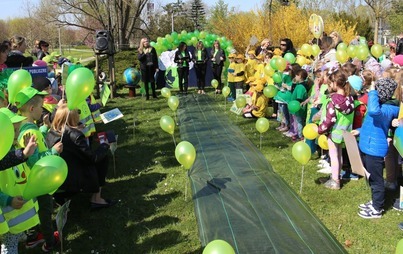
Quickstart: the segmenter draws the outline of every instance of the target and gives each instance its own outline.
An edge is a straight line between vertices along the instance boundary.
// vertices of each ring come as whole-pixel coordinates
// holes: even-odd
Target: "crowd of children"
[[[341,37],[338,32],[333,32],[329,37],[325,35],[316,42],[322,51],[317,57],[311,57],[302,66],[297,63],[288,63],[282,74],[281,80],[275,79],[273,73],[268,73],[265,68],[273,57],[290,53],[296,57],[301,51],[296,53],[291,40],[286,38],[281,40],[280,50],[266,50],[258,55],[248,47],[245,62],[242,55],[229,54],[230,64],[228,70],[228,83],[231,90],[231,101],[235,100],[237,95],[236,89],[240,89],[252,97],[252,105],[247,105],[244,111],[244,116],[253,117],[275,117],[280,124],[276,129],[294,141],[304,140],[303,129],[307,123],[316,123],[318,135],[324,134],[327,138],[328,152],[323,153],[323,149],[319,148],[317,140],[305,140],[311,148],[312,153],[318,152],[322,157],[318,164],[320,173],[331,174],[320,181],[325,187],[336,191],[342,188],[343,178],[358,179],[358,176],[351,173],[348,156],[344,147],[343,132],[350,132],[357,136],[363,164],[370,175],[369,179],[372,195],[372,200],[359,206],[358,215],[364,218],[380,218],[383,214],[385,195],[385,188],[396,190],[398,186],[398,180],[402,175],[398,152],[392,143],[394,130],[401,124],[402,111],[399,117],[399,104],[403,102],[402,98],[403,76],[403,55],[394,55],[388,58],[384,56],[378,59],[369,54],[364,61],[354,58],[341,65],[336,59],[336,46],[342,42]],[[250,114],[251,110],[262,105],[255,100],[262,88],[261,84],[268,86],[273,85],[278,88],[278,92],[271,101],[274,111],[272,116],[263,114]],[[394,205],[394,209],[401,209],[398,201]],[[383,179],[383,171],[385,165],[387,178]],[[299,104],[296,108],[293,104],[296,100]]]
[[[61,206],[65,200],[80,192],[92,193],[89,206],[93,209],[106,208],[115,205],[117,201],[101,198],[101,188],[105,183],[105,179],[108,167],[107,154],[109,147],[108,142],[103,142],[94,153],[91,148],[91,137],[95,132],[94,121],[99,120],[99,105],[92,96],[79,105],[80,110],[68,110],[63,92],[62,85],[56,81],[56,89],[54,89],[54,75],[47,76],[33,76],[32,85],[22,89],[16,94],[14,103],[9,103],[7,91],[0,90],[0,112],[8,117],[14,126],[15,141],[12,148],[0,161],[0,232],[3,236],[1,242],[1,253],[13,254],[18,252],[18,243],[25,240],[27,248],[33,248],[41,243],[42,252],[51,252],[60,242],[59,235],[53,226],[54,200]],[[23,194],[31,169],[36,162],[42,158],[50,155],[61,156],[69,166],[67,179],[54,195],[47,194],[28,200],[23,200]],[[23,55],[26,48],[25,38],[15,35],[10,41],[5,41],[0,45],[2,70],[14,66],[39,66],[48,64],[41,60],[34,61],[37,56],[27,57]],[[47,50],[48,44],[41,40],[41,49],[44,53],[39,56],[48,55]],[[64,68],[68,68],[70,64],[64,60]],[[52,71],[52,62],[47,70]]]

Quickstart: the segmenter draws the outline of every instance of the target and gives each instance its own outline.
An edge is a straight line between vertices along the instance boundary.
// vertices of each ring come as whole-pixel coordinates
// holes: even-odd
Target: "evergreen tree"
[[[194,24],[194,28],[198,30],[202,30],[204,28],[205,20],[205,12],[203,4],[201,0],[193,0],[191,3],[191,10],[190,17],[192,21]]]

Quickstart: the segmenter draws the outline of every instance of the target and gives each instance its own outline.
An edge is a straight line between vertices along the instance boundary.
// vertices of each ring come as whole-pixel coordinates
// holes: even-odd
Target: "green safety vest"
[[[39,220],[38,213],[39,207],[36,199],[32,199],[25,202],[23,206],[19,209],[15,209],[10,206],[2,207],[1,210],[8,227],[8,231],[13,234],[17,234],[29,229],[39,224]],[[12,197],[18,196],[22,196],[26,185],[30,170],[26,163],[23,163],[18,165],[0,172],[0,190],[4,193]],[[4,230],[6,228],[0,226],[0,230]],[[1,224],[1,217],[0,222]]]
[[[331,138],[334,143],[339,144],[343,143],[343,131],[351,131],[354,117],[354,111],[351,113],[347,115],[343,114],[337,110],[335,108],[336,114],[336,121],[331,131]],[[322,119],[325,119],[326,115],[327,104],[331,101],[329,97],[328,100],[324,102],[322,106],[325,110],[322,111]]]
[[[24,136],[28,133],[32,133],[30,134],[36,137],[36,139],[38,150],[40,153],[48,150],[48,148],[46,144],[45,139],[42,133],[39,129],[27,129],[23,134],[22,136],[20,133],[20,140],[18,140],[19,147],[25,147],[24,140],[23,136]]]
[[[93,119],[93,121],[97,123],[102,121],[101,116],[100,118],[101,113],[99,109],[95,110],[97,111],[91,112]],[[93,95],[91,93],[90,98],[90,103],[92,104],[96,102],[96,101]]]
[[[96,131],[94,122],[92,117],[91,112],[88,105],[86,101],[84,101],[78,105],[78,109],[80,110],[80,122],[85,125],[84,129],[82,129],[83,134],[84,132],[85,137],[88,137],[92,135],[92,133],[95,133]]]
[[[9,228],[6,220],[0,208],[0,235],[7,233],[9,230]]]

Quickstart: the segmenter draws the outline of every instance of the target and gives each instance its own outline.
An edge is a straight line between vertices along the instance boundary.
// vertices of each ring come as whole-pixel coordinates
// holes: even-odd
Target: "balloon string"
[[[304,166],[303,164],[302,169],[301,181],[300,188],[300,195],[302,192],[303,182],[304,170]]]
[[[176,143],[175,138],[173,133],[172,136],[175,148],[177,146]]]
[[[66,127],[70,112],[71,112],[69,109],[68,114],[68,115],[67,115],[65,123],[62,130],[62,134],[61,137],[60,142],[62,142],[64,133],[65,131],[65,127]]]
[[[260,134],[260,151],[262,147],[262,134]]]

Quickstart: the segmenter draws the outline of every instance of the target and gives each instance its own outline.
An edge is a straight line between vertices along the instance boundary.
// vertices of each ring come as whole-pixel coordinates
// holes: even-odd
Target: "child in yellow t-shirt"
[[[247,79],[254,76],[255,72],[255,66],[257,62],[256,59],[255,53],[253,50],[249,50],[247,54],[247,61],[245,65],[245,75],[246,79]]]
[[[236,96],[234,77],[233,73],[235,72],[235,58],[236,54],[232,53],[228,56],[230,62],[229,66],[227,70],[228,74],[227,77],[228,85],[230,89],[231,92],[227,100],[231,102],[235,100]]]
[[[235,89],[243,89],[243,87],[245,79],[245,70],[244,57],[242,54],[238,54],[235,58],[235,63],[234,70],[235,70],[233,74],[234,78],[235,85]]]

